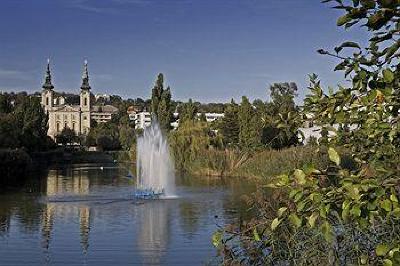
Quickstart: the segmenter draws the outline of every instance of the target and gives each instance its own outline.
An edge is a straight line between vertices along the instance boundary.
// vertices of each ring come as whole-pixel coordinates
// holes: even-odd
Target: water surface
[[[217,224],[224,224],[239,216],[243,210],[240,195],[254,191],[254,184],[239,179],[201,178],[181,177],[176,180],[178,198],[165,200],[143,201],[132,201],[134,182],[126,178],[127,169],[119,165],[101,168],[97,165],[73,165],[50,171],[41,183],[28,185],[20,192],[11,192],[0,194],[0,265],[191,265],[216,264],[215,251],[211,243],[211,235],[217,228]]]

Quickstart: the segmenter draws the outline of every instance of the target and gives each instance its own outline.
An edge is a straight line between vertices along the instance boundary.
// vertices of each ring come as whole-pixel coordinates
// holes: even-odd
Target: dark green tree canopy
[[[169,86],[164,90],[164,77],[162,73],[160,73],[157,78],[156,83],[152,91],[152,96],[151,100],[152,112],[157,119],[160,125],[163,130],[169,131],[171,127],[170,125],[172,121],[173,117],[172,113],[173,111],[171,101],[171,90]]]

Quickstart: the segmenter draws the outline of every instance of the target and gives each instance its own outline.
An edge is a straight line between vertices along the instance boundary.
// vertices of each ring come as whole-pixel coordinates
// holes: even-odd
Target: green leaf
[[[357,48],[361,49],[360,48],[359,44],[358,44],[354,42],[348,41],[349,42],[345,42],[340,45],[340,47],[353,48]]]
[[[331,242],[333,239],[333,233],[331,225],[330,226],[329,222],[325,221],[321,226],[321,231],[326,241]]]
[[[212,242],[214,246],[214,247],[218,247],[221,243],[222,239],[222,231],[219,230],[215,232],[214,233],[212,236]]]
[[[390,212],[392,209],[392,202],[390,200],[386,199],[382,201],[380,205],[381,205],[381,206],[385,211]]]
[[[350,212],[353,216],[360,217],[361,214],[360,205],[358,204],[354,206],[353,207]]]
[[[302,170],[298,169],[297,168],[294,172],[294,176],[296,180],[299,185],[304,185],[306,183],[305,174]]]
[[[391,260],[389,259],[384,259],[383,262],[383,266],[392,266],[393,264]]]
[[[385,244],[380,244],[377,246],[375,251],[377,256],[385,256],[389,250],[389,247]]]
[[[340,157],[339,155],[334,148],[330,147],[328,150],[329,159],[337,165],[339,166],[340,164]]]
[[[393,72],[391,70],[387,69],[383,70],[383,77],[385,82],[388,83],[392,83],[395,77]]]
[[[261,239],[258,233],[256,228],[254,228],[253,231],[254,240],[257,241],[261,241]]]
[[[317,219],[319,215],[317,212],[313,212],[311,216],[309,217],[308,218],[308,223],[311,228],[313,228]]]
[[[288,175],[284,174],[280,175],[277,178],[277,183],[276,181],[275,185],[280,186],[284,186],[288,184],[289,183],[289,179]]]
[[[295,197],[295,196],[299,191],[300,193],[300,189],[295,189],[291,190],[289,194],[289,198],[291,198]]]
[[[398,248],[395,248],[397,249],[390,251],[394,254],[391,255],[393,263],[396,265],[400,265],[400,253]]]
[[[271,230],[273,231],[278,227],[281,222],[282,221],[277,218],[276,218],[272,221],[271,226]]]
[[[304,200],[300,202],[297,204],[297,212],[301,212],[304,208],[307,202],[307,200]]]
[[[279,207],[277,214],[278,212],[278,217],[281,217],[283,214],[287,209],[287,207],[281,207],[280,209]]]
[[[318,172],[315,168],[313,164],[312,163],[308,163],[304,165],[302,169],[303,169],[303,170],[306,175],[310,175],[310,174]]]
[[[363,265],[367,264],[368,260],[368,255],[364,254],[363,253],[360,257],[360,264]]]
[[[400,218],[400,208],[396,208],[392,211],[392,215],[396,217],[396,218]]]
[[[398,200],[396,196],[397,195],[391,194],[390,199],[392,202],[398,202]]]
[[[366,8],[371,9],[375,8],[376,4],[375,0],[361,0],[361,4]]]
[[[297,229],[297,228],[301,227],[302,221],[296,214],[292,214],[289,216],[289,220],[293,226]]]
[[[337,22],[337,26],[341,26],[351,21],[352,19],[349,14],[345,14],[347,15],[344,15],[338,18]]]

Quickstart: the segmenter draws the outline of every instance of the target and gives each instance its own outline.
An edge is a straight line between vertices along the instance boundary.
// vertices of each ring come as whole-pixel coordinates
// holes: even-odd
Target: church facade
[[[111,105],[101,106],[95,106],[92,104],[91,89],[89,83],[88,64],[85,60],[82,78],[82,84],[80,90],[80,105],[75,105],[65,104],[64,100],[60,101],[55,95],[54,87],[52,83],[49,59],[48,61],[44,84],[42,85],[41,102],[42,106],[48,114],[49,119],[48,122],[48,135],[53,139],[66,128],[72,129],[76,135],[86,135],[89,133],[91,126],[91,121],[94,120],[101,123],[111,120],[112,115],[118,112],[117,108]]]

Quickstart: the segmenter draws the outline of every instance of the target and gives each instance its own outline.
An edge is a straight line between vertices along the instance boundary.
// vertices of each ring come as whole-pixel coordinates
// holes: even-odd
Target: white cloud
[[[118,7],[119,6],[131,4],[132,5],[145,5],[151,3],[151,1],[149,0],[106,0],[102,2],[102,6],[98,5],[96,1],[92,0],[71,0],[66,3],[69,7],[95,13],[118,13],[119,10]],[[115,5],[113,6],[110,5]]]
[[[18,76],[23,74],[23,72],[22,71],[14,70],[4,69],[0,69],[0,77],[13,77]]]

